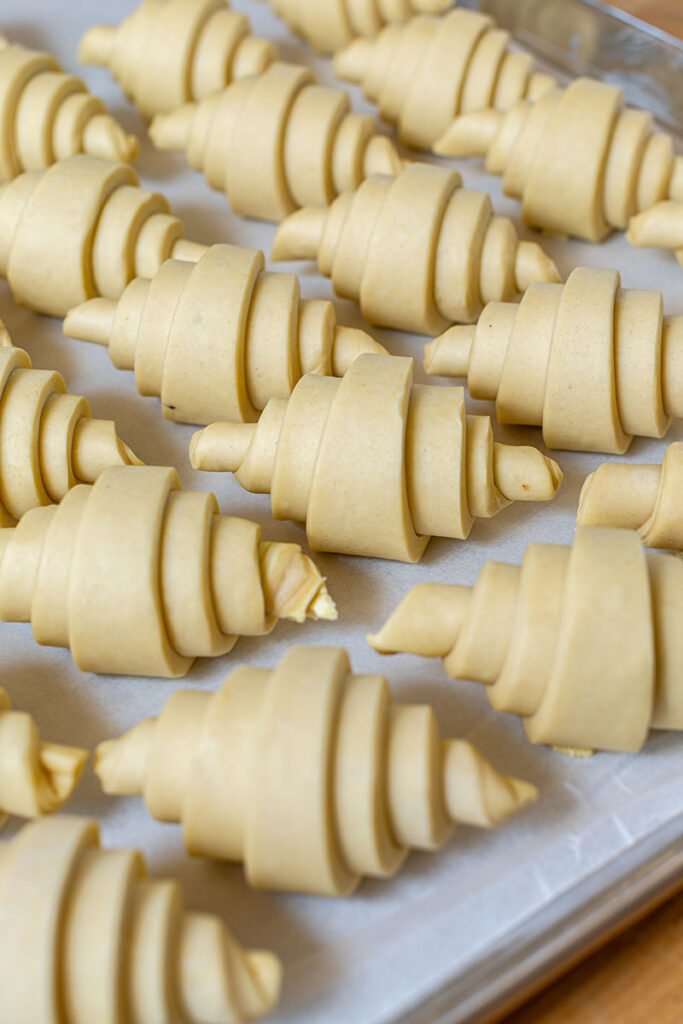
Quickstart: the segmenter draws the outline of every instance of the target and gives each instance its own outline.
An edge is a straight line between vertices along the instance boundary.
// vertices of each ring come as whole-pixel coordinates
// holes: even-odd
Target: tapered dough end
[[[440,336],[425,345],[424,354],[424,366],[426,374],[451,378],[466,378],[468,374],[471,350],[476,331],[475,326],[465,325],[457,325],[450,328]]]
[[[295,212],[284,219],[277,229],[273,243],[271,258],[273,262],[284,262],[292,260],[316,260],[317,258],[328,211],[321,207],[306,207]]]
[[[118,162],[132,162],[139,155],[139,141],[136,136],[125,132],[123,128],[107,113],[94,116],[85,127],[83,137],[83,149],[88,155],[102,159]]]
[[[344,375],[356,358],[363,354],[388,355],[387,350],[366,332],[362,330],[338,325],[335,330],[335,335],[332,353],[332,367],[334,375],[340,377]]]
[[[105,794],[112,795],[138,796],[143,792],[156,721],[154,717],[144,720],[120,737],[104,741],[97,746],[94,759],[94,770]]]
[[[492,144],[503,120],[503,114],[493,109],[472,112],[455,118],[446,130],[431,147],[434,154],[446,157],[485,157]]]
[[[66,803],[75,790],[80,780],[84,766],[89,756],[89,751],[82,748],[50,743],[40,743],[39,760],[42,778],[40,806],[41,813],[50,813],[59,809]]]
[[[169,113],[155,115],[150,123],[148,131],[152,142],[156,149],[164,151],[184,151],[188,146],[197,104],[188,103]]]
[[[272,619],[284,619],[302,623],[308,618],[316,620],[335,620],[338,616],[336,606],[328,592],[324,578],[311,558],[304,554],[297,544],[270,542],[262,542],[261,547],[261,571],[266,613]]]
[[[676,250],[683,249],[683,201],[666,200],[656,204],[631,218],[626,234],[627,240],[635,247],[649,247]]]
[[[259,1015],[266,1015],[275,1007],[279,1000],[282,987],[283,975],[283,965],[277,956],[269,951],[254,950],[245,953],[245,960],[260,997],[260,1004]]]
[[[109,67],[115,43],[117,31],[115,27],[104,25],[96,25],[89,29],[81,39],[78,50],[78,61],[83,64]]]
[[[99,297],[86,301],[68,311],[63,323],[63,332],[67,337],[104,346],[108,346],[112,331],[117,307],[116,302],[106,298]]]
[[[683,203],[683,157],[679,156],[674,158],[674,165],[669,186],[669,198]]]
[[[452,821],[484,828],[497,827],[537,800],[538,792],[533,784],[502,774],[495,769],[473,745],[463,740],[452,740],[444,742],[443,768],[445,803]]]
[[[556,87],[558,83],[556,78],[548,73],[540,72],[534,72],[530,77],[526,93],[526,98],[534,103],[552,89]]]
[[[365,150],[363,161],[363,169],[366,177],[376,174],[383,174],[391,176],[398,176],[409,163],[401,158],[393,142],[389,137],[382,135],[375,135],[369,141]]]
[[[379,654],[411,653],[425,657],[446,657],[455,643],[470,602],[471,588],[454,585],[426,583],[417,586],[404,597],[379,632],[367,636],[367,643]]]
[[[223,422],[216,422],[195,433],[190,442],[189,452],[191,464],[194,469],[211,472],[236,472],[245,458],[257,427],[253,424],[246,424]]]
[[[362,82],[369,68],[374,47],[371,39],[361,38],[356,39],[350,44],[335,54],[333,60],[333,67],[335,75],[340,79],[358,84]]]
[[[515,261],[515,277],[516,289],[523,294],[531,284],[539,282],[548,283],[560,283],[562,278],[554,262],[542,248],[536,243],[525,241],[519,241]]]
[[[103,470],[112,466],[140,466],[145,464],[135,454],[118,436],[114,422],[83,417],[76,426],[72,446],[72,460],[74,476],[83,483],[95,483]]]
[[[494,446],[494,477],[496,486],[508,501],[548,501],[554,498],[562,482],[563,474],[558,464],[539,450],[530,446],[514,446],[501,444],[496,442]]]
[[[10,334],[2,320],[0,318],[0,347],[14,347]]]

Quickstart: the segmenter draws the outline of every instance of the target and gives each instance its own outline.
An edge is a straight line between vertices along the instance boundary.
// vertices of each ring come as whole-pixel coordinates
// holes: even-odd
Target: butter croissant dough
[[[59,504],[30,510],[13,530],[0,530],[0,619],[31,623],[37,643],[70,648],[78,669],[91,672],[172,677],[186,674],[196,657],[220,655],[232,649],[239,635],[263,635],[271,630],[279,617],[301,622],[308,618],[336,619],[336,610],[319,572],[296,544],[262,542],[258,524],[220,514],[213,494],[181,491],[176,470],[153,467],[114,468],[103,471],[94,486],[75,486]]]
[[[587,477],[582,488],[577,518],[577,524],[618,527],[637,530],[644,544],[650,547],[683,551],[683,442],[676,442],[669,446],[661,464],[605,463]]]
[[[334,57],[336,76],[360,84],[367,99],[376,104],[382,117],[396,126],[403,144],[428,151],[458,114],[488,108],[504,111],[523,98],[536,99],[552,88],[556,81],[551,76],[533,71],[533,61],[529,55],[508,50],[509,33],[497,27],[489,16],[458,7],[443,17],[415,17],[404,24],[387,25],[374,39],[358,38]]]
[[[404,652],[442,658],[448,675],[485,683],[493,708],[522,715],[529,740],[577,751],[596,749],[638,751],[645,742],[650,728],[683,730],[683,559],[645,551],[635,531],[580,525],[572,547],[533,543],[528,547],[521,567],[494,562],[486,563],[474,587],[424,583],[408,593],[378,633],[367,640],[381,654]]]
[[[137,107],[143,117],[150,118],[157,113],[172,110],[189,101],[198,100],[246,76],[259,73],[275,59],[277,51],[273,43],[252,35],[248,18],[243,14],[232,11],[227,0],[144,0],[137,9],[117,26],[95,25],[80,39],[79,62],[108,68],[127,96]]]
[[[270,0],[271,7],[287,23],[291,30],[302,36],[320,52],[333,53],[350,43],[356,36],[375,36],[386,23],[406,22],[413,14],[440,14],[453,5],[454,0],[314,0]]]
[[[683,186],[676,189],[676,199],[663,200],[632,217],[627,230],[627,239],[634,247],[649,247],[673,250],[679,263],[683,268]],[[679,156],[677,166],[682,161]]]
[[[224,190],[235,214],[278,222],[301,206],[328,205],[340,192],[357,188],[365,177],[374,173],[398,174],[404,165],[389,137],[376,134],[374,118],[351,112],[349,95],[339,89],[320,86],[306,67],[276,62],[260,75],[242,80],[196,104],[188,104],[168,114],[156,115],[149,129],[154,146],[163,150],[185,150],[191,167],[204,173],[213,189]]]
[[[134,276],[152,277],[163,261],[172,256],[196,261],[207,247],[186,240],[183,224],[172,214],[165,197],[141,188],[132,166],[98,159],[87,155],[77,155],[53,165],[43,172],[26,172],[0,188],[0,275],[7,279],[17,302],[38,312],[62,317],[74,306],[97,295],[117,299]]]
[[[485,308],[476,327],[454,327],[425,347],[425,369],[432,374],[466,379],[473,398],[495,400],[499,422],[542,426],[544,443],[552,449],[624,453],[635,435],[661,437],[669,427],[671,417],[683,418],[683,316],[663,316],[661,292],[621,289],[618,271],[577,267],[564,285],[532,285],[519,305],[494,303]]]
[[[93,419],[86,398],[66,393],[66,385],[60,374],[54,371],[32,369],[29,354],[18,348],[3,345],[0,349],[0,527],[13,526],[29,509],[59,501],[78,483],[92,483],[106,467],[141,465],[140,461],[118,437],[113,421]]]
[[[355,192],[344,192],[328,207],[305,207],[281,222],[273,243],[272,260],[317,259],[319,272],[330,278],[338,295],[358,301],[365,318],[373,324],[431,335],[444,331],[449,324],[475,320],[486,301],[513,299],[535,281],[560,281],[556,266],[537,244],[519,240],[514,224],[507,218],[494,216],[488,194],[462,188],[460,174],[442,167],[416,163],[408,166],[397,178],[380,175],[367,178]]]
[[[499,774],[472,744],[462,740],[441,739],[433,710],[427,705],[395,705],[385,677],[353,674],[347,653],[341,648],[291,647],[274,671],[246,666],[233,671],[218,692],[176,691],[157,718],[147,719],[119,738],[104,742],[97,747],[95,769],[107,794],[143,795],[150,814],[159,820],[180,823],[189,853],[243,863],[248,882],[255,887],[336,896],[348,895],[365,875],[386,878],[395,875],[411,849],[436,850],[446,842],[457,822],[486,828],[499,825],[537,798],[534,785]]]
[[[27,824],[10,842],[0,845],[0,974],[3,1020],[24,1024],[102,1024],[106,1021],[135,1024],[245,1024],[267,1014],[278,1001],[282,971],[279,959],[271,952],[243,949],[218,915],[186,911],[179,882],[149,878],[143,854],[136,850],[101,850],[99,828],[94,820],[63,815]]]
[[[140,394],[160,396],[165,419],[206,425],[216,420],[255,421],[271,397],[287,398],[299,378],[306,372],[342,375],[360,352],[386,352],[364,331],[337,325],[334,307],[329,301],[300,300],[299,280],[293,275],[265,272],[263,254],[257,250],[222,244],[210,247],[197,263],[171,259],[163,264],[152,280],[136,279],[127,288],[120,300],[93,299],[72,310],[63,322],[66,335],[108,346],[113,364],[120,369],[134,370]]]
[[[0,687],[0,819],[9,814],[29,818],[51,813],[63,806],[70,797],[78,784],[88,753],[86,749],[41,741],[35,722],[28,713],[12,710],[9,695]]]
[[[270,493],[274,518],[305,521],[311,549],[415,562],[420,559],[431,535],[466,539],[476,517],[492,517],[513,500],[542,501],[552,500],[563,477],[558,466],[536,449],[494,443],[490,417],[466,415],[463,389],[413,385],[413,359],[369,354],[358,357],[341,380],[308,374],[299,381],[289,400],[271,399],[257,424],[214,423],[191,439],[191,462],[196,469],[234,472],[241,485],[251,492]]]
[[[486,156],[486,171],[503,176],[503,190],[507,196],[521,199],[524,220],[532,226],[563,236],[571,235],[594,242],[602,241],[613,229],[625,229],[633,215],[669,197],[683,200],[683,158],[674,157],[672,137],[654,130],[653,116],[648,112],[625,106],[623,91],[615,85],[580,77],[564,89],[556,88],[546,93],[536,102],[520,102],[504,114],[489,109],[457,118],[434,147],[434,152],[447,156]]]
[[[139,146],[135,136],[127,134],[112,116],[107,113],[104,104],[89,92],[81,79],[63,72],[58,61],[51,55],[11,43],[0,34],[0,111],[3,127],[0,137],[0,182],[9,181],[24,171],[42,170],[58,160],[83,152],[102,158],[127,161],[136,158]]]

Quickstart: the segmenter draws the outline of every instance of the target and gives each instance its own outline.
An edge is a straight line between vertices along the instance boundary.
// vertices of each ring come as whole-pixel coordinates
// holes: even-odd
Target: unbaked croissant
[[[117,26],[96,25],[83,36],[79,49],[79,60],[85,64],[105,66],[146,119],[159,112],[172,110],[189,101],[200,99],[238,79],[262,71],[276,56],[276,46],[267,40],[252,36],[246,15],[230,10],[228,0],[144,0],[137,9]]]
[[[486,169],[491,173],[503,175],[504,194],[523,200],[522,215],[531,226],[564,236],[570,235],[596,242],[604,239],[614,228],[625,229],[633,215],[668,197],[683,200],[683,158],[674,157],[672,137],[655,130],[651,113],[625,106],[623,91],[616,85],[580,77],[564,89],[554,88],[535,102],[520,102],[504,114],[494,111],[481,111],[457,118],[433,148],[437,154],[449,156],[486,156]]]
[[[367,178],[355,192],[344,192],[328,207],[305,207],[285,219],[279,227],[273,243],[273,260],[317,259],[319,271],[330,278],[338,295],[358,301],[365,318],[372,323],[418,333],[437,334],[452,323],[475,320],[486,301],[511,300],[535,281],[560,281],[556,266],[537,244],[519,240],[514,224],[507,218],[494,216],[488,194],[462,188],[460,174],[445,168],[416,163],[408,166],[398,177],[374,176]]]
[[[357,188],[366,176],[377,173],[398,174],[404,165],[389,137],[377,134],[373,117],[351,112],[349,95],[339,89],[317,85],[311,72],[304,67],[276,62],[261,74],[240,81],[196,104],[188,104],[170,113],[154,117],[149,133],[157,149],[186,151],[190,166],[204,173],[213,189],[224,190],[235,214],[278,222],[301,206],[328,205],[340,192]]]
[[[676,442],[669,446],[661,464],[605,463],[587,477],[582,488],[577,518],[577,524],[620,527],[637,530],[643,542],[650,547],[683,551],[683,442]]]
[[[335,56],[334,67],[338,77],[360,84],[367,98],[377,104],[382,118],[397,126],[401,140],[408,146],[429,150],[458,114],[483,109],[506,110],[523,98],[537,99],[553,87],[556,80],[547,74],[534,72],[532,58],[526,54],[508,50],[509,33],[496,27],[492,19],[478,12],[457,8],[442,18],[416,16],[404,24],[387,25],[374,39],[357,39]]]
[[[651,728],[683,730],[683,559],[645,551],[635,531],[583,526],[577,528],[573,548],[537,543],[528,547],[521,567],[488,561],[474,587],[424,584],[409,592],[377,635],[368,637],[371,646],[380,653],[408,652],[442,659],[449,676],[485,682],[492,707],[522,715],[529,740],[579,751],[598,749],[639,751]]]
[[[61,500],[69,490],[79,482],[93,483],[105,467],[139,465],[141,460],[118,438],[114,422],[92,419],[87,399],[66,393],[65,381],[58,372],[32,369],[29,355],[21,349],[12,347],[6,334],[8,344],[0,346],[0,527],[13,526],[29,509]]]
[[[69,647],[77,667],[83,671],[137,675],[178,676],[186,674],[196,657],[221,655],[231,649],[240,635],[263,635],[282,617],[301,622],[307,617],[333,619],[337,611],[313,562],[302,553],[298,545],[262,542],[258,524],[219,514],[215,497],[211,493],[181,492],[176,470],[152,467],[111,468],[103,471],[94,486],[81,485],[71,490],[60,504],[30,510],[12,530],[0,530],[0,617],[5,621],[30,622],[37,643]]]
[[[553,499],[562,478],[559,466],[536,449],[494,443],[489,416],[466,416],[463,389],[413,385],[413,359],[369,354],[358,357],[341,380],[308,374],[299,381],[289,400],[271,399],[257,424],[215,423],[194,436],[191,445],[192,465],[198,469],[234,472],[241,485],[252,492],[270,493],[274,518],[304,521],[311,549],[417,562],[432,535],[466,539],[476,517],[491,517],[513,500],[542,501]]]
[[[436,850],[446,842],[457,822],[485,827],[499,825],[535,799],[537,790],[528,783],[499,774],[470,742],[440,738],[433,710],[428,705],[395,705],[384,676],[353,674],[347,653],[341,648],[292,647],[274,671],[245,666],[233,672],[217,692],[176,691],[157,719],[147,719],[119,738],[101,743],[96,752],[96,771],[107,794],[143,795],[151,816],[164,821],[180,822],[189,853],[243,862],[248,882],[257,887],[342,897],[353,890],[364,875],[386,878],[396,873],[411,848]]]
[[[136,157],[139,146],[135,136],[127,134],[112,116],[108,114],[103,102],[89,93],[82,79],[64,73],[58,61],[51,55],[11,43],[0,34],[0,104],[2,108],[3,130],[0,136],[0,182],[8,181],[25,171],[42,170],[58,160],[83,152],[107,159],[129,161]]]
[[[683,266],[683,187],[677,187],[675,199],[663,200],[646,209],[632,217],[627,230],[627,239],[634,247],[649,247],[673,250],[680,265]],[[682,161],[679,157],[676,165]]]
[[[186,911],[178,882],[148,878],[144,856],[137,850],[102,850],[96,821],[69,816],[58,816],[26,825],[10,842],[0,845],[0,980],[3,1020],[15,1024],[101,1024],[106,1021],[136,1024],[245,1024],[267,1014],[277,1001],[281,983],[281,965],[274,953],[243,949],[216,915]]]
[[[0,687],[0,819],[9,814],[29,818],[51,813],[63,806],[72,794],[78,784],[88,753],[85,749],[48,742],[41,742],[35,722],[28,713],[12,710],[8,693]]]
[[[286,398],[304,372],[343,374],[358,353],[386,351],[363,331],[337,325],[334,307],[329,301],[300,300],[299,280],[293,275],[266,272],[261,251],[228,245],[214,245],[196,262],[166,260],[152,280],[134,279],[117,302],[97,297],[72,310],[63,322],[66,335],[108,346],[113,364],[120,369],[134,370],[140,394],[159,396],[166,419],[203,424],[219,420],[254,421],[271,397]]]
[[[172,256],[188,260],[197,260],[206,247],[185,240],[184,226],[172,213],[164,196],[140,188],[133,167],[79,154],[57,163],[42,173],[24,173],[0,188],[0,275],[7,279],[17,302],[36,311],[62,317],[74,306],[97,295],[117,299],[134,276],[152,277],[163,261]]]
[[[493,303],[486,307],[475,327],[454,327],[426,347],[425,364],[428,373],[467,379],[471,397],[495,400],[499,422],[542,426],[545,446],[573,450],[624,453],[635,434],[660,438],[668,428],[671,417],[683,418],[683,316],[663,316],[661,292],[621,289],[618,271],[592,268],[576,268],[565,285],[532,285],[518,305]]]

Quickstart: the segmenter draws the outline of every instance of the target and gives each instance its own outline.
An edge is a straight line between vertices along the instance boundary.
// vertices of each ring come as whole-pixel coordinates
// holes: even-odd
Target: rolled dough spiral
[[[493,303],[486,307],[476,327],[454,327],[426,347],[425,367],[429,373],[466,379],[472,397],[495,400],[499,422],[542,426],[545,446],[556,449],[624,453],[635,435],[661,437],[668,428],[671,417],[683,417],[683,316],[663,316],[661,292],[621,289],[618,271],[577,267],[564,285],[532,285],[518,305]]]
[[[475,320],[486,301],[512,299],[535,281],[560,281],[556,266],[537,244],[519,240],[514,224],[507,218],[494,216],[488,194],[464,189],[459,173],[427,164],[411,164],[397,177],[371,176],[354,192],[342,193],[328,208],[306,207],[285,219],[276,232],[272,256],[273,260],[317,259],[319,271],[331,279],[338,295],[358,301],[366,320],[379,325],[433,335],[444,330],[451,323]]]
[[[120,84],[127,97],[135,103],[143,117],[150,118],[157,113],[172,110],[187,102],[200,99],[238,79],[260,72],[276,58],[276,46],[267,40],[252,36],[246,15],[230,10],[227,0],[144,0],[137,9],[117,26],[96,25],[83,36],[79,49],[79,62],[106,67]]]
[[[407,594],[379,633],[367,639],[379,653],[409,652],[443,659],[447,674],[487,684],[490,703],[497,709],[522,715],[528,737],[533,741],[576,750],[596,749],[638,751],[645,742],[650,728],[683,729],[683,560],[669,555],[647,553],[634,531],[580,525],[572,548],[536,543],[528,547],[521,567],[493,562],[486,563],[474,587],[424,584]]]
[[[99,744],[95,767],[106,793],[143,795],[152,817],[181,823],[187,848],[192,854],[242,862],[251,886],[343,897],[353,890],[364,875],[386,878],[397,872],[411,848],[435,850],[445,843],[457,822],[486,827],[498,825],[536,798],[533,785],[499,774],[469,742],[440,738],[433,710],[425,705],[395,705],[383,676],[353,674],[347,653],[341,648],[293,647],[273,671],[244,666],[231,674],[218,692],[176,691],[157,719],[147,719],[120,738]]]
[[[134,159],[139,147],[135,136],[127,134],[107,110],[101,101],[90,94],[81,78],[64,73],[58,61],[50,55],[11,43],[0,34],[0,117],[3,127],[0,137],[0,183],[8,181],[24,171],[42,170],[59,160],[82,152],[107,159],[127,161]]]
[[[463,389],[413,385],[413,359],[369,354],[358,357],[343,379],[307,375],[298,383],[289,400],[271,399],[257,424],[216,423],[196,434],[191,443],[192,465],[199,469],[234,472],[242,487],[260,493],[270,493],[274,518],[305,521],[309,545],[312,549],[417,562],[432,535],[466,539],[476,517],[491,517],[513,500],[540,501],[553,499],[562,477],[558,465],[537,450],[494,443],[489,416],[466,416]]]
[[[90,1024],[107,1021],[137,1024],[244,1024],[265,1015],[278,1000],[282,969],[278,958],[269,952],[243,949],[217,915],[185,911],[178,882],[148,878],[143,854],[135,850],[102,850],[96,821],[69,816],[59,816],[29,824],[0,850],[0,982],[5,1020],[25,1024]]]
[[[531,225],[562,236],[570,235],[596,242],[605,238],[613,229],[625,229],[633,216],[668,197],[683,200],[683,159],[674,157],[672,137],[654,130],[653,116],[648,112],[625,106],[623,91],[615,85],[580,77],[564,89],[554,88],[535,102],[519,102],[504,114],[494,111],[482,111],[457,118],[433,148],[437,154],[451,156],[486,155],[486,168],[490,173],[503,175],[504,194],[521,200],[524,220]]]
[[[151,280],[137,278],[127,287],[120,300],[92,299],[67,314],[63,330],[68,336],[107,345],[113,364],[120,369],[134,370],[140,394],[160,397],[165,418],[204,425],[217,420],[255,421],[271,397],[286,398],[304,372],[343,374],[357,354],[385,350],[363,331],[337,325],[333,303],[300,299],[299,281],[294,275],[265,272],[262,252],[230,245],[214,245],[196,262],[167,260]]]
[[[42,644],[70,647],[76,666],[83,671],[138,675],[178,676],[186,674],[196,657],[221,655],[231,649],[240,634],[263,635],[280,619],[335,618],[337,613],[318,571],[296,544],[262,543],[258,524],[219,514],[215,497],[211,493],[181,492],[176,470],[152,467],[105,469],[93,487],[82,485],[71,490],[59,505],[30,510],[14,529],[0,531],[0,617],[5,621],[31,622],[35,639]]]
[[[386,26],[374,39],[357,39],[335,56],[334,67],[338,77],[360,84],[367,98],[377,105],[382,118],[397,126],[402,143],[417,149],[429,150],[458,114],[489,108],[504,111],[523,98],[536,99],[553,87],[555,82],[551,76],[533,71],[532,58],[526,54],[508,50],[509,33],[496,27],[490,17],[458,7],[443,17],[414,17],[406,23]]]
[[[156,115],[150,127],[151,138],[159,150],[185,150],[191,167],[204,173],[213,189],[224,190],[235,214],[278,222],[301,206],[328,205],[340,192],[357,188],[365,177],[373,173],[399,174],[404,164],[389,137],[376,134],[373,117],[351,112],[350,97],[341,89],[319,86],[308,68],[276,62],[260,75],[242,80],[196,104],[188,104],[168,114]]]
[[[637,530],[643,542],[650,547],[683,551],[683,442],[676,442],[669,446],[661,464],[605,463],[587,477],[582,488],[577,518],[579,524],[619,527]]]
[[[76,305],[97,295],[117,299],[134,276],[152,277],[163,261],[172,256],[188,260],[197,260],[206,247],[185,240],[183,224],[171,213],[168,203],[160,194],[141,189],[132,167],[79,154],[59,162],[43,172],[26,172],[0,188],[0,274],[7,279],[17,302],[43,314],[63,316]]]

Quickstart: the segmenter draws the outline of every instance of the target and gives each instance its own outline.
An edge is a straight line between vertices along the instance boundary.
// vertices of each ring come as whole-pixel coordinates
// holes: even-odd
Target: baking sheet
[[[519,719],[492,712],[482,686],[445,679],[440,663],[410,657],[380,658],[365,643],[365,633],[378,627],[409,588],[422,581],[473,583],[488,558],[517,563],[532,540],[571,544],[580,484],[607,457],[555,452],[566,476],[553,504],[518,504],[489,521],[478,521],[468,542],[433,540],[419,566],[317,554],[341,613],[337,624],[281,625],[265,640],[242,640],[226,658],[197,662],[187,679],[176,682],[79,674],[66,651],[37,647],[27,625],[0,625],[0,684],[8,689],[16,706],[34,713],[46,739],[92,746],[158,712],[176,687],[216,689],[231,669],[243,662],[273,667],[292,643],[341,644],[349,648],[356,671],[387,673],[398,700],[432,702],[443,734],[471,738],[501,769],[534,781],[542,793],[538,805],[495,834],[463,828],[441,854],[413,854],[400,875],[390,882],[368,881],[346,902],[254,892],[246,888],[240,867],[187,858],[178,827],[151,822],[140,800],[103,797],[90,767],[66,811],[98,817],[106,844],[141,846],[155,874],[174,874],[182,880],[188,907],[223,913],[241,942],[278,951],[287,971],[282,1003],[271,1019],[278,1024],[387,1024],[419,1004],[446,982],[506,942],[506,936],[601,867],[611,864],[640,838],[653,834],[683,810],[683,742],[679,735],[653,733],[642,755],[601,754],[589,760],[571,760],[526,742]],[[15,307],[5,284],[0,286],[0,311],[17,343],[29,351],[36,366],[61,370],[71,392],[87,394],[96,416],[116,419],[121,436],[149,463],[176,465],[186,487],[215,490],[223,511],[260,521],[268,538],[306,542],[302,528],[272,521],[268,497],[246,494],[231,476],[193,473],[186,451],[194,429],[164,422],[158,401],[138,396],[132,374],[115,371],[104,349],[63,338],[60,323]],[[274,227],[233,218],[222,195],[210,191],[201,175],[188,171],[183,157],[157,153],[144,141],[137,167],[144,184],[163,191],[186,224],[189,237],[205,242],[228,241],[270,249]],[[2,6],[2,29],[13,39],[51,50],[73,71],[79,37],[95,20],[118,22],[134,5],[115,0],[54,6],[45,0],[7,0]],[[625,286],[663,289],[667,313],[683,312],[683,273],[669,254],[632,250],[619,235],[601,246],[546,240],[545,244],[565,275],[577,264],[620,268]],[[329,61],[313,58],[304,45],[291,37],[265,5],[238,0],[232,6],[249,12],[256,31],[278,41],[284,58],[312,64],[323,81],[333,81]],[[87,68],[81,74],[129,130],[143,133],[143,125],[105,70]],[[501,196],[500,181],[483,174],[477,164],[462,164],[466,185],[491,191],[497,211],[519,220],[519,206]],[[374,334],[394,352],[417,357],[416,380],[424,380],[420,360],[425,339],[376,330]],[[667,443],[683,437],[680,423],[663,441],[635,440],[628,455],[634,461],[660,461]],[[328,283],[305,264],[297,265],[306,297],[333,297]],[[543,445],[538,429],[494,426],[498,440]],[[340,322],[362,326],[360,315],[351,303],[335,300]],[[487,403],[471,402],[472,410],[491,411]],[[353,91],[357,109],[366,109],[358,92]]]

